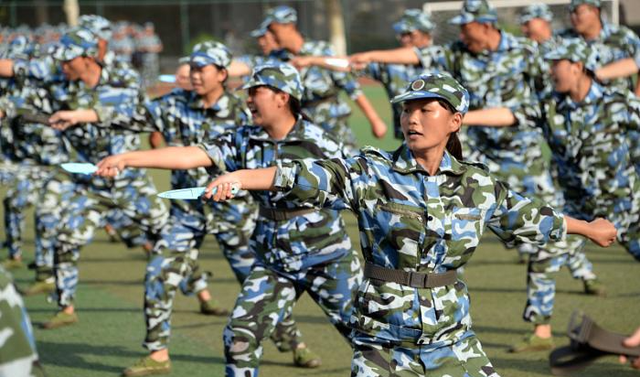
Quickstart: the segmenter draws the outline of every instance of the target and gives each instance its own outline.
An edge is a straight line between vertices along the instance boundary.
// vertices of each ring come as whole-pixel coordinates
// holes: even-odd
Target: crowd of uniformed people
[[[227,376],[257,376],[267,337],[300,368],[318,368],[322,361],[305,343],[295,321],[295,302],[306,291],[353,350],[351,376],[498,376],[471,327],[469,295],[461,274],[487,228],[527,263],[527,300],[522,318],[532,326],[531,332],[510,347],[510,352],[538,352],[554,348],[550,324],[555,298],[555,274],[565,265],[584,284],[584,294],[604,296],[607,290],[583,250],[588,240],[604,248],[617,241],[640,262],[640,90],[633,79],[640,66],[640,38],[627,28],[606,23],[601,14],[601,0],[570,0],[571,29],[551,30],[553,15],[544,3],[524,7],[519,19],[525,37],[517,37],[498,27],[497,11],[485,0],[465,0],[459,14],[448,22],[460,26],[460,39],[445,45],[434,45],[432,35],[437,26],[423,10],[408,8],[393,26],[400,48],[362,52],[337,58],[328,42],[307,39],[298,29],[296,10],[286,6],[273,7],[253,33],[262,55],[234,57],[224,44],[212,41],[196,44],[190,54],[176,62],[175,89],[152,100],[144,90],[158,78],[158,54],[163,49],[151,23],[142,28],[92,15],[80,16],[79,26],[3,29],[0,56],[0,178],[7,189],[3,205],[8,255],[0,268],[2,334],[0,341],[0,376],[43,376],[21,295],[49,294],[59,309],[42,327],[51,330],[79,322],[75,309],[81,251],[104,226],[129,247],[145,247],[149,258],[144,281],[145,356],[123,370],[124,377],[171,373],[169,343],[173,302],[177,291],[197,297],[202,314],[229,317],[222,337]],[[343,90],[365,114],[374,136],[382,139],[388,129],[360,88],[358,78],[364,75],[382,83],[391,101],[394,135],[402,144],[393,152],[365,146],[361,150],[348,121],[352,108],[339,96]],[[216,239],[241,288],[233,310],[223,307],[208,291],[208,275],[197,263],[203,240],[210,233]],[[23,267],[22,238],[25,209],[35,206],[35,280],[17,291],[6,270]],[[170,169],[172,190],[207,187],[204,193],[185,190],[171,202],[161,201],[147,168]],[[356,215],[362,256],[346,231],[341,210],[350,210]],[[61,167],[68,162],[96,165],[89,175],[70,172]],[[228,86],[231,77],[242,78],[241,97]],[[140,150],[141,136],[151,133],[152,150]],[[629,347],[640,346],[640,331],[625,342]],[[142,75],[133,68],[138,53],[144,67]],[[543,144],[549,145],[550,158],[542,154]]]

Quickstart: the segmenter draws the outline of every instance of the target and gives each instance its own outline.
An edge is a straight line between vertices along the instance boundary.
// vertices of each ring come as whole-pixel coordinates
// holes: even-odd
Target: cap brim
[[[447,23],[454,25],[463,25],[472,22],[474,19],[473,15],[467,13],[463,13],[450,19]]]
[[[445,97],[439,94],[431,92],[419,91],[409,91],[395,97],[390,101],[392,104],[396,104],[408,101],[420,99],[425,99],[434,98],[443,99],[449,101]]]
[[[263,82],[252,78],[246,83],[237,89],[240,90],[246,90],[252,88],[252,87],[263,86],[267,85],[267,84]]]

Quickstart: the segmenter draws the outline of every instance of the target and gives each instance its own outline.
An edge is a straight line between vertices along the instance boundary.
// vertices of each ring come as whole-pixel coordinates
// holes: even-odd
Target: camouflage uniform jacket
[[[305,270],[313,265],[342,257],[351,249],[350,243],[343,220],[336,210],[323,209],[278,222],[260,216],[252,243],[259,258],[267,265],[289,271]],[[243,126],[238,131],[224,134],[209,144],[202,145],[217,168],[223,171],[233,171],[247,168],[251,169],[275,166],[276,160],[288,162],[295,159],[312,158],[316,159],[331,158],[342,158],[347,156],[341,144],[313,123],[300,118],[287,136],[280,140],[273,140],[261,126]],[[281,193],[263,191],[251,191],[254,198],[262,208],[291,209],[310,208],[308,204],[297,205],[289,202],[279,200]],[[343,249],[334,246],[346,241],[349,245]]]
[[[144,102],[144,96],[139,86],[139,77],[134,70],[102,67],[99,82],[94,88],[87,87],[82,81],[72,82],[67,81],[52,83],[49,88],[50,97],[56,100],[57,108],[70,110],[83,109],[94,109],[98,115],[100,122],[82,124],[66,129],[63,134],[75,151],[77,161],[81,162],[96,163],[108,156],[140,149],[140,139],[138,134],[122,128],[131,122],[135,114],[138,104]],[[146,175],[145,170],[127,169],[115,179],[110,179],[94,176],[88,177],[76,174],[72,175],[75,182],[90,183],[94,188],[110,190],[117,187],[122,187],[133,180],[141,178]]]
[[[7,118],[4,122],[3,136],[8,132],[12,138],[13,142],[7,144],[3,151],[13,161],[31,165],[57,165],[68,160],[68,144],[60,137],[61,133],[46,125],[34,123],[26,123],[17,117],[24,113],[38,113],[51,114],[54,110],[47,88],[40,85],[40,80],[26,74],[20,67],[28,66],[33,61],[40,61],[35,53],[29,51],[37,50],[38,46],[25,45],[23,50],[15,50],[7,57],[14,60],[16,74],[8,87],[5,99],[10,102],[6,108]]]
[[[379,82],[383,85],[388,96],[391,99],[398,95],[404,93],[410,81],[426,71],[421,65],[384,64],[373,62],[375,63],[369,63],[361,73],[370,77]],[[403,137],[400,124],[400,117],[402,110],[400,103],[392,106],[395,137],[402,139]]]
[[[0,331],[2,335],[0,339],[0,376],[29,377],[44,376],[44,372],[39,363],[32,327],[21,296],[15,288],[10,274],[0,265]]]
[[[443,272],[461,267],[470,259],[487,227],[504,240],[542,243],[564,239],[566,231],[564,217],[540,201],[524,198],[474,164],[458,161],[445,152],[438,172],[433,177],[427,174],[404,143],[395,152],[385,152],[370,147],[362,149],[361,155],[351,159],[315,160],[297,160],[290,163],[281,163],[275,177],[275,187],[285,193],[284,199],[341,209],[349,209],[356,213],[362,250],[366,261],[382,267],[407,271]],[[350,324],[358,331],[379,339],[429,345],[435,347],[448,346],[470,334],[469,298],[465,284],[460,281],[452,285],[433,288],[413,288],[395,283],[378,283],[369,279],[360,286]]]
[[[518,121],[518,125],[504,128],[490,127],[469,127],[466,132],[469,137],[469,145],[473,152],[480,152],[490,160],[500,163],[506,160],[519,165],[526,166],[538,160],[540,147],[543,140],[539,131],[527,126],[532,120],[540,117],[540,111],[535,92],[536,80],[541,80],[544,62],[539,53],[536,43],[524,38],[519,38],[505,32],[501,32],[501,38],[497,51],[487,51],[476,54],[469,51],[461,41],[454,42],[448,46],[434,46],[416,50],[425,68],[435,68],[449,73],[468,89],[470,97],[470,110],[497,107],[507,107],[512,110]]]
[[[626,27],[622,26],[613,25],[603,21],[600,35],[594,39],[585,41],[592,49],[598,52],[599,64],[603,66],[618,60],[631,57],[640,68],[640,38],[633,31]],[[613,80],[610,84],[622,89],[635,90],[632,77]],[[583,38],[572,29],[570,28],[558,33],[561,38]]]
[[[243,101],[234,95],[226,91],[213,106],[206,109],[200,96],[193,92],[176,89],[166,95],[151,101],[147,101],[139,111],[139,115],[134,123],[126,126],[130,129],[152,132],[157,131],[162,132],[168,146],[191,146],[211,142],[227,131],[234,130],[240,125],[250,123],[251,116]],[[171,184],[173,189],[205,186],[211,181],[211,175],[204,167],[186,170],[173,170],[171,174]],[[203,213],[205,207],[211,206],[215,208],[226,204],[211,203],[192,201],[172,201],[172,205],[177,205],[187,211],[191,208]],[[242,192],[228,204],[247,205],[247,200],[249,196],[246,192]]]
[[[338,72],[314,66],[299,70],[304,91],[302,101],[303,108],[315,123],[326,129],[330,129],[325,124],[332,124],[337,119],[348,117],[351,113],[351,109],[348,103],[339,98],[339,91],[343,90],[354,100],[362,94],[359,85],[351,73]],[[297,56],[331,56],[335,55],[329,43],[322,41],[314,41],[306,40]],[[287,63],[293,56],[288,50],[279,50],[272,53],[270,57]]]
[[[630,198],[640,194],[638,178],[629,151],[627,133],[640,131],[640,104],[633,94],[628,91],[624,95],[611,87],[605,87],[593,81],[591,87],[583,102],[576,103],[569,96],[556,93],[543,104],[543,112],[547,120],[543,125],[548,143],[552,150],[554,161],[558,167],[560,179],[559,183],[567,200],[567,208],[577,210],[570,214],[588,220],[594,218],[594,214],[603,216],[608,212],[606,205],[618,199]],[[630,210],[618,207],[617,210]]]

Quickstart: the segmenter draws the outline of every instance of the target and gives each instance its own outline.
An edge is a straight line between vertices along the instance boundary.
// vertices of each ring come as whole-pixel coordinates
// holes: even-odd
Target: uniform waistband
[[[426,273],[410,272],[377,266],[367,261],[364,268],[364,277],[387,282],[392,282],[416,288],[431,288],[444,286],[454,284],[458,279],[456,270],[452,270],[442,273]]]
[[[275,208],[259,207],[259,215],[273,221],[282,221],[291,219],[298,216],[318,211],[317,209],[311,208],[285,209]]]

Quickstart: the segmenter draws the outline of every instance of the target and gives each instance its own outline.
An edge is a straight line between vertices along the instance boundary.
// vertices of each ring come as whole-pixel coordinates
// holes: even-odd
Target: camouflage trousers
[[[44,371],[39,363],[31,323],[22,299],[13,285],[11,275],[0,266],[0,331],[3,335],[0,339],[0,376],[23,377],[37,377],[44,376]]]
[[[583,251],[583,240],[578,237],[568,237],[566,241],[549,243],[541,247],[530,245],[516,245],[520,252],[525,250],[531,253],[527,275],[527,300],[523,315],[524,320],[538,324],[549,323],[555,300],[555,272],[565,265],[571,269],[575,277],[587,280],[596,278],[591,262],[587,258]],[[557,189],[551,174],[551,165],[541,156],[525,165],[511,161],[498,163],[476,154],[480,161],[487,164],[491,172],[501,180],[507,182],[513,190],[518,192],[527,197],[535,197],[553,206],[561,212],[564,204],[564,198],[561,190]]]
[[[78,261],[80,254],[80,248],[91,241],[96,230],[105,224],[105,214],[114,209],[119,209],[153,239],[158,234],[168,219],[168,212],[163,202],[155,195],[157,191],[150,177],[143,173],[131,178],[117,182],[121,189],[111,188],[97,189],[89,182],[75,180],[63,171],[59,171],[46,185],[43,201],[50,212],[40,212],[41,224],[45,224],[43,236],[47,239],[55,238],[54,269],[58,304],[62,307],[72,305],[78,281]]]
[[[226,364],[225,372],[227,376],[256,376],[263,350],[262,342],[273,333],[279,323],[288,317],[300,296],[305,292],[319,305],[342,336],[349,342],[351,331],[348,322],[351,314],[354,294],[362,281],[362,267],[354,249],[349,251],[343,256],[295,273],[287,273],[269,268],[258,261],[249,277],[245,280],[231,316],[223,334]]]
[[[199,210],[193,210],[188,203],[173,201],[171,209],[171,217],[161,232],[161,237],[156,243],[154,253],[156,254],[148,265],[145,280],[145,317],[147,333],[143,346],[152,351],[163,349],[168,345],[171,327],[170,323],[175,292],[178,288],[186,295],[191,295],[207,288],[207,283],[210,273],[201,270],[197,261],[199,250],[206,234],[213,234],[239,283],[242,283],[249,274],[255,260],[254,254],[248,246],[250,236],[253,232],[257,213],[254,206],[244,201],[236,200],[234,204],[224,203],[215,203],[216,210],[211,211],[199,202]]]
[[[25,212],[30,206],[40,206],[40,198],[43,193],[43,188],[54,172],[53,168],[29,164],[20,164],[15,172],[13,181],[9,184],[5,199],[3,200],[4,210],[4,220],[6,235],[6,244],[8,248],[10,258],[19,258],[22,254],[22,235],[25,225]],[[43,252],[38,249],[42,246],[38,224],[39,218],[35,217],[36,230],[35,235],[36,255]]]
[[[450,346],[436,348],[427,345],[423,346],[377,339],[369,336],[361,336],[356,333],[353,340],[354,353],[351,366],[351,376],[374,377],[446,376],[451,377],[499,377],[483,350],[479,341],[473,333]]]
[[[151,241],[147,235],[137,223],[129,217],[121,210],[117,208],[114,208],[109,211],[105,217],[106,223],[112,226],[118,237],[128,248],[132,248],[142,246]]]
[[[550,322],[555,300],[555,276],[563,266],[567,266],[575,279],[590,280],[597,278],[592,270],[591,262],[587,260],[583,250],[587,239],[577,236],[568,236],[566,242],[566,249],[570,252],[557,255],[548,255],[545,251],[531,255],[528,263],[527,280],[527,302],[523,314],[523,320],[536,324],[546,324]]]
[[[8,185],[14,179],[16,170],[15,164],[7,160],[3,160],[0,164],[0,185]],[[2,156],[0,153],[0,157]]]

